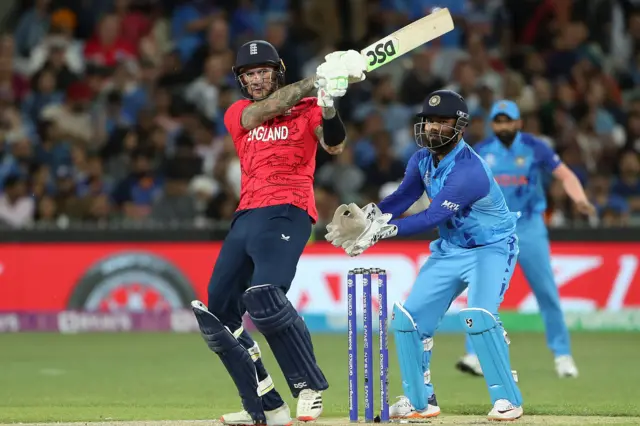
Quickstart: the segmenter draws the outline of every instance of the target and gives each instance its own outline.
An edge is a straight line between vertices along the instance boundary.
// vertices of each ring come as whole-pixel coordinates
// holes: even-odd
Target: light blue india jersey
[[[543,182],[544,174],[553,172],[561,163],[560,159],[546,143],[527,133],[519,132],[510,147],[506,146],[495,137],[486,140],[477,144],[473,147],[489,166],[502,190],[510,210],[521,212],[524,219],[545,211],[547,206]]]
[[[503,194],[494,178],[489,165],[462,139],[440,162],[426,149],[421,149],[414,154],[409,161],[404,178],[397,191],[380,202],[379,207],[385,213],[392,213],[394,218],[404,213],[425,191],[431,201],[429,208],[422,212],[405,218],[393,220],[389,222],[398,226],[398,235],[408,235],[427,231],[437,226],[442,239],[453,245],[464,248],[471,248],[494,243],[508,237],[514,233],[519,214],[509,210]]]

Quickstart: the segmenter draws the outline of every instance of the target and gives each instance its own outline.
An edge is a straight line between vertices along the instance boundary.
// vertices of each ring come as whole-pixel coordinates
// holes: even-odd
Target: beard
[[[516,136],[517,132],[515,131],[502,131],[496,133],[496,137],[504,144],[508,146],[510,146],[513,142]]]

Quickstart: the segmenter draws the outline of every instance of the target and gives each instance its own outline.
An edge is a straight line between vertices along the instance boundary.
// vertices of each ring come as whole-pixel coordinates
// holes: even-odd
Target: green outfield
[[[41,334],[0,334],[0,423],[147,420],[190,420],[218,418],[223,412],[240,410],[236,389],[217,358],[196,334],[91,334],[69,335]],[[554,374],[552,358],[540,334],[512,334],[512,356],[525,400],[525,415],[544,416],[614,416],[619,418],[599,421],[595,423],[640,424],[639,384],[640,371],[637,367],[640,339],[636,334],[606,334],[584,333],[573,335],[575,355],[582,377],[574,380],[559,380]],[[460,418],[482,420],[489,409],[488,396],[483,380],[461,375],[452,367],[463,349],[462,335],[441,335],[435,341],[432,375],[443,414],[434,424]],[[346,336],[330,335],[314,335],[314,342],[319,362],[325,371],[331,387],[325,394],[325,420],[331,424],[341,423],[348,414],[346,346]],[[296,407],[266,343],[259,339],[267,365],[279,389],[291,406]],[[401,389],[394,347],[390,341],[390,392],[392,401]],[[595,424],[585,419],[539,417],[547,424]],[[379,407],[378,384],[376,380],[376,407]]]

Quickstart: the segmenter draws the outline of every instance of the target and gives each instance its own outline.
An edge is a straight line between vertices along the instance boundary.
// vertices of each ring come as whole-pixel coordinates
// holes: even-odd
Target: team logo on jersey
[[[520,167],[524,166],[525,162],[525,158],[520,156],[518,157],[517,157],[515,161],[516,165]]]
[[[289,134],[289,130],[287,126],[268,127],[260,126],[248,132],[247,142],[251,142],[254,141],[271,142],[288,139]]]
[[[459,210],[460,206],[459,204],[451,202],[451,201],[446,200],[442,202],[441,207],[443,207],[451,211],[456,212]]]
[[[430,175],[429,171],[427,171],[424,176],[423,181],[426,187],[430,185]]]
[[[432,106],[436,106],[440,104],[441,99],[439,95],[433,95],[429,100],[429,105]]]
[[[490,153],[490,154],[485,155],[484,159],[490,167],[493,167],[495,165],[496,161],[495,155],[494,155]]]

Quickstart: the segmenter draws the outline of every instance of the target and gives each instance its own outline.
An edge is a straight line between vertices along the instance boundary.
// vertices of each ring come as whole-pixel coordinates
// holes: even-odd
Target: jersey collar
[[[437,167],[440,168],[444,169],[447,165],[453,161],[458,153],[463,149],[466,144],[463,138],[456,145],[453,150],[446,154],[444,158],[437,163]]]

